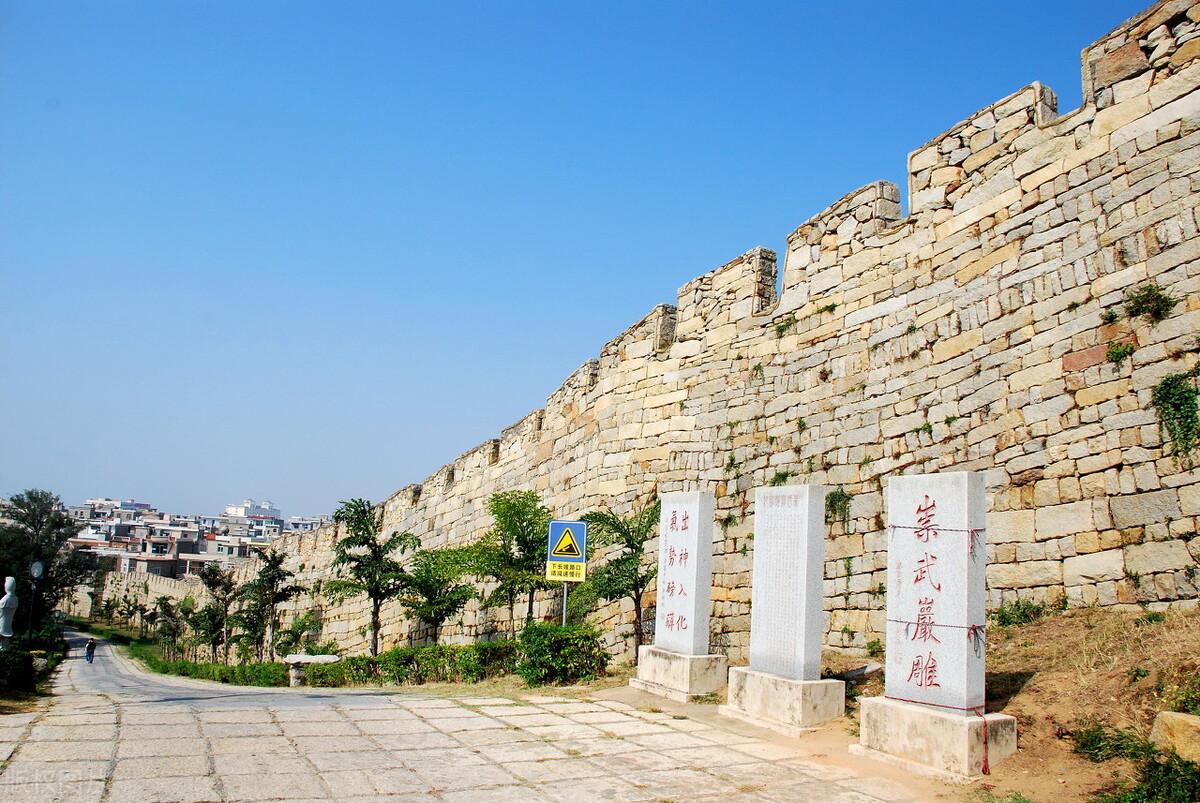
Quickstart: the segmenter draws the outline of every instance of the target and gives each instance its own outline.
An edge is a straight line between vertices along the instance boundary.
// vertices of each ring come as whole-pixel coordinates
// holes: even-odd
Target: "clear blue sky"
[[[45,487],[73,504],[91,496],[134,497],[174,512],[212,513],[245,497],[274,500],[288,516],[327,513],[351,495],[377,499],[425,476],[542,404],[568,374],[685,282],[760,244],[782,251],[787,233],[843,194],[876,179],[904,183],[905,155],[978,109],[1038,79],[1055,89],[1063,112],[1080,104],[1079,50],[1147,5],[1140,2],[803,2],[604,0],[434,2],[0,1],[0,494]]]

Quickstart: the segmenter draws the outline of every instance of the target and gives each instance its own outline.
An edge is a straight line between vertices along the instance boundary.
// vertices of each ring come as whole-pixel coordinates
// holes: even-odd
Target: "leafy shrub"
[[[989,617],[997,624],[1003,627],[1026,624],[1037,620],[1047,613],[1047,606],[1030,600],[1017,600],[1003,604],[989,613]]]
[[[1178,464],[1189,469],[1195,465],[1192,453],[1200,442],[1200,389],[1196,384],[1195,371],[1167,375],[1152,390],[1150,402],[1156,413],[1161,429],[1170,441],[1169,454],[1174,457]]]
[[[1095,799],[1095,803],[1193,803],[1200,800],[1200,764],[1187,761],[1174,754],[1144,760],[1139,770],[1139,781],[1135,786],[1116,792],[1101,795]]]
[[[221,664],[201,663],[181,660],[173,661],[164,660],[155,646],[144,642],[134,641],[128,645],[128,654],[144,663],[151,671],[236,685],[259,686],[284,686],[288,684],[287,667],[285,663],[250,663],[230,666]]]
[[[345,659],[343,662],[326,664],[312,664],[305,667],[306,681],[310,686],[321,687],[338,687],[348,685],[346,673],[347,668]]]
[[[1159,696],[1171,711],[1200,716],[1200,674],[1192,674],[1180,683],[1163,686],[1159,691]]]
[[[31,692],[35,691],[37,681],[33,659],[29,652],[10,648],[0,652],[0,684],[12,690]]]
[[[1152,323],[1157,323],[1166,319],[1181,299],[1173,297],[1164,291],[1153,281],[1126,291],[1124,301],[1126,314],[1131,318],[1143,316]]]
[[[1131,342],[1113,341],[1108,344],[1106,351],[1106,359],[1119,367],[1123,362],[1131,357],[1138,348]]]
[[[519,660],[519,643],[509,640],[499,641],[485,641],[477,642],[470,647],[476,654],[475,660],[485,669],[481,679],[505,675],[515,673]]]
[[[590,627],[531,622],[520,634],[521,660],[515,670],[530,686],[554,683],[567,683],[592,679],[604,673],[611,657],[600,643],[600,634]]]
[[[1070,732],[1070,736],[1076,743],[1075,752],[1084,756],[1096,763],[1119,757],[1140,760],[1151,758],[1156,752],[1152,744],[1131,731],[1120,729],[1110,729],[1098,723],[1088,723],[1081,728]]]
[[[849,520],[850,506],[853,496],[839,487],[825,495],[825,522],[830,523],[840,521],[845,525]]]

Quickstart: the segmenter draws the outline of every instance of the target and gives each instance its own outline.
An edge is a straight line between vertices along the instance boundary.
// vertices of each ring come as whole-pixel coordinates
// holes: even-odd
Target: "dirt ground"
[[[1148,735],[1156,713],[1168,707],[1164,699],[1175,685],[1200,672],[1200,612],[1167,612],[1160,622],[1141,613],[1086,608],[1050,615],[1029,624],[1007,628],[990,625],[987,676],[988,711],[1012,715],[1018,720],[1018,752],[995,768],[986,780],[964,787],[947,787],[951,799],[972,801],[1005,800],[1016,791],[1035,803],[1083,803],[1133,777],[1134,764],[1121,758],[1097,764],[1075,753],[1068,732],[1090,722],[1131,730],[1143,737]],[[849,736],[857,734],[857,705],[840,724]],[[860,689],[867,696],[883,694],[882,679],[877,677]]]

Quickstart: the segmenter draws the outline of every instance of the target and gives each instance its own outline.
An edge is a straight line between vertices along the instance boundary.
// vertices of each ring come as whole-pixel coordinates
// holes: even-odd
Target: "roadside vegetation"
[[[553,514],[532,491],[494,493],[487,503],[494,525],[473,544],[453,548],[423,549],[416,535],[386,529],[382,509],[361,498],[343,502],[333,516],[343,535],[334,546],[333,576],[305,588],[286,567],[287,555],[279,550],[255,550],[255,575],[239,584],[234,572],[209,563],[199,575],[207,593],[202,603],[191,596],[178,601],[161,595],[151,605],[127,596],[107,599],[93,591],[92,621],[78,625],[127,643],[130,654],[155,671],[236,684],[284,685],[287,681],[286,665],[277,658],[290,653],[341,654],[335,643],[322,637],[322,597],[330,603],[365,597],[369,614],[364,630],[369,654],[306,667],[308,683],[320,686],[465,682],[515,675],[531,685],[576,683],[604,676],[611,658],[586,618],[600,599],[632,598],[636,612],[635,646],[642,642],[641,602],[654,572],[644,548],[657,522],[659,506],[656,498],[626,519],[607,510],[586,514],[596,530],[596,544],[608,552],[595,562],[594,579],[572,594],[572,624],[563,626],[533,619],[535,596],[558,585],[545,579],[546,532]],[[460,615],[472,599],[483,607],[506,606],[513,621],[508,633],[454,647],[438,643],[443,627]],[[384,645],[379,632],[387,606],[396,606],[416,623],[405,644]],[[287,622],[278,615],[285,603],[311,597],[313,606]]]
[[[100,566],[95,556],[70,546],[69,539],[77,534],[80,528],[62,509],[60,498],[47,491],[31,489],[0,501],[0,583],[5,576],[15,578],[17,601],[12,620],[13,636],[0,654],[0,713],[27,709],[35,700],[40,685],[45,683],[66,654],[61,621],[54,612],[61,600],[79,586],[94,579]]]

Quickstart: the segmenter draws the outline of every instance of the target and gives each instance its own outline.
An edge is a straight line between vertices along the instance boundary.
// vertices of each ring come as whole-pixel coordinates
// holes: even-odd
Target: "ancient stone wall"
[[[977,113],[909,155],[909,216],[903,216],[900,189],[882,181],[851,192],[789,234],[781,282],[774,252],[759,247],[683,286],[675,306],[659,305],[580,368],[536,411],[419,484],[402,488],[384,502],[387,525],[419,534],[427,548],[471,542],[490,526],[484,503],[497,490],[532,489],[563,519],[605,506],[625,515],[657,492],[707,490],[718,495],[713,642],[736,663],[744,660],[748,639],[755,485],[809,482],[835,486],[851,496],[847,518],[830,523],[825,578],[828,645],[858,647],[884,636],[884,479],[902,473],[976,469],[988,477],[989,603],[1066,598],[1073,604],[1196,604],[1200,477],[1167,454],[1150,392],[1166,375],[1195,369],[1200,325],[1200,92],[1200,3],[1167,0],[1128,21],[1083,53],[1084,105],[1059,117],[1053,92],[1035,83]],[[328,579],[335,527],[280,540],[306,584]],[[1161,324],[1123,314],[1123,293],[1152,281],[1181,301]],[[364,647],[365,604],[352,603],[327,610],[325,632],[353,651]],[[507,628],[505,610],[471,611],[444,633],[459,641]],[[629,603],[609,605],[597,615],[618,651],[628,647]],[[387,645],[407,639],[410,625],[389,607],[383,638]],[[1119,365],[1106,357],[1112,342],[1137,346]],[[550,615],[558,602],[547,598],[538,611]]]

